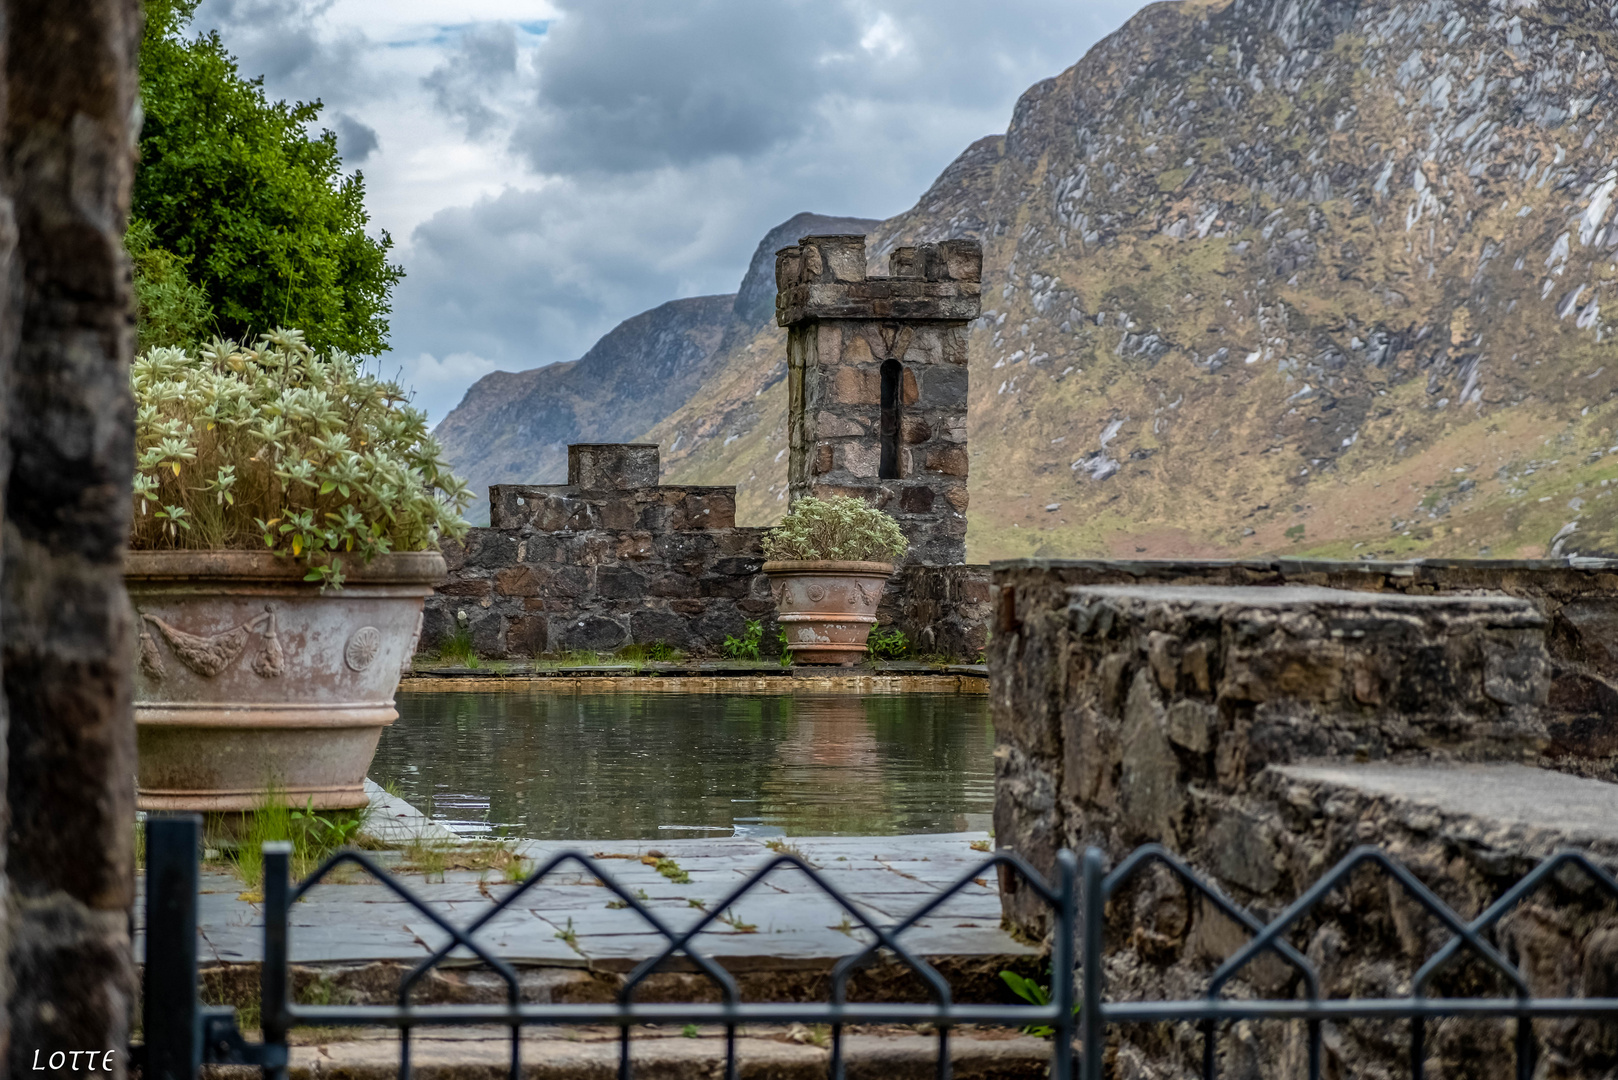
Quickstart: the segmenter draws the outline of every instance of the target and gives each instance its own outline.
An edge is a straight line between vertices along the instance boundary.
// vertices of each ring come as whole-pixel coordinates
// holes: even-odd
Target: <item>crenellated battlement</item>
[[[890,256],[890,276],[867,276],[865,238],[857,235],[805,236],[799,244],[777,251],[777,323],[785,328],[810,320],[845,319],[893,319],[911,321],[967,321],[979,315],[982,261],[981,246],[974,240],[954,240],[897,249]]]

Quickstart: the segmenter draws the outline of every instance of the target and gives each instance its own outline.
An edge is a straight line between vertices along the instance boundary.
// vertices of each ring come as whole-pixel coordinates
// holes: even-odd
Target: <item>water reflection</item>
[[[952,695],[787,695],[555,694],[536,689],[507,692],[399,694],[400,720],[384,734],[371,774],[376,780],[396,782],[402,796],[462,831],[502,830],[515,835],[549,839],[651,838],[737,832],[798,835],[886,834],[982,828],[992,805],[992,730],[984,697]]]

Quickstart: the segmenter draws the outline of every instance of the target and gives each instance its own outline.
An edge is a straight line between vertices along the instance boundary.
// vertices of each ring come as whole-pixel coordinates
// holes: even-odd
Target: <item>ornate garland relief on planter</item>
[[[276,617],[272,606],[266,605],[264,613],[220,634],[208,636],[190,634],[170,625],[155,615],[140,613],[142,625],[139,641],[139,665],[142,673],[158,682],[166,677],[166,665],[149,628],[155,626],[182,664],[197,674],[209,678],[217,676],[240,656],[254,632],[261,635],[261,645],[252,662],[252,670],[262,678],[277,678],[285,673],[285,659],[276,631]]]

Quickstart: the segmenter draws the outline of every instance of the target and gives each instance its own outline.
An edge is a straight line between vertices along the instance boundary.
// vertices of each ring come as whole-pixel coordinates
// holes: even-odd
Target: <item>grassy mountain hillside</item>
[[[972,234],[986,244],[984,314],[972,336],[972,558],[1026,555],[1440,554],[1509,556],[1618,550],[1618,435],[1611,399],[1618,386],[1618,357],[1602,307],[1616,304],[1618,136],[1612,69],[1618,58],[1618,8],[1609,2],[1190,0],[1148,7],[1069,70],[1028,90],[1005,134],[972,145],[911,210],[877,228],[872,265],[898,244]],[[672,454],[677,479],[743,480],[767,492],[785,482],[784,431],[759,355],[722,357],[708,394],[651,429],[661,438],[710,432]],[[775,501],[754,496],[743,505],[757,514]]]
[[[728,367],[747,357],[756,338],[778,341],[784,364],[784,334],[773,333],[774,251],[808,232],[869,232],[879,221],[802,213],[773,229],[759,242],[737,294],[675,300],[630,318],[603,337],[581,359],[516,373],[494,372],[478,381],[435,431],[456,471],[481,495],[467,516],[486,524],[489,510],[483,491],[493,483],[562,483],[565,479],[569,443],[637,441],[660,420],[686,407],[704,410],[711,406],[713,385],[728,380]]]

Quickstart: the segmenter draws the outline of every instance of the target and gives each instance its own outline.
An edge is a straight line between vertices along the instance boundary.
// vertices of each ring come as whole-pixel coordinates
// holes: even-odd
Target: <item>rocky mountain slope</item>
[[[1618,57],[1618,4],[1543,0],[1186,0],[1149,6],[1067,71],[1029,89],[1005,133],[970,146],[911,210],[873,229],[872,265],[898,244],[970,234],[985,243],[984,313],[973,333],[971,558],[1029,555],[1432,554],[1520,556],[1618,551],[1615,328],[1602,313],[1618,305],[1618,135],[1613,76]],[[743,520],[766,520],[784,506],[785,435],[778,338],[764,329],[732,338],[712,357],[703,392],[653,425],[671,480],[740,483]]]

